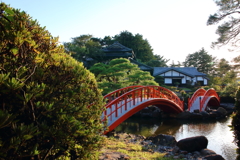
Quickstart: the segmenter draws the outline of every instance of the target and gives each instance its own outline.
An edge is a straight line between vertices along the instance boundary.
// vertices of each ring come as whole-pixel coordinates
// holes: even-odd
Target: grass
[[[180,90],[188,91],[192,91],[192,89],[187,88],[183,87],[179,87]]]
[[[112,138],[105,138],[105,144],[99,154],[106,152],[120,152],[125,154],[129,156],[130,158],[130,160],[173,160],[173,158],[168,158],[163,156],[167,153],[154,152],[153,149],[148,149],[143,147],[138,143],[131,143],[124,140]]]

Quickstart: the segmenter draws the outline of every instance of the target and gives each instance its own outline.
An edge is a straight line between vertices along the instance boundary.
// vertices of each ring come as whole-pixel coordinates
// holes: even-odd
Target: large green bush
[[[122,88],[129,86],[140,85],[158,85],[158,83],[154,81],[154,77],[150,75],[150,73],[149,72],[140,70],[136,64],[132,64],[128,59],[124,58],[115,58],[117,59],[113,59],[108,63],[110,64],[97,63],[92,66],[89,70],[93,73],[94,73],[97,78],[97,81],[99,86],[103,91],[104,95],[116,90]]]
[[[57,38],[53,38],[49,32],[43,28],[34,20],[24,12],[12,8],[0,2],[0,159],[56,159],[65,157],[84,159],[94,159],[94,153],[102,145],[101,136],[103,128],[100,118],[104,105],[102,94],[98,88],[93,74],[84,68],[83,65],[64,53],[64,48],[58,44]]]

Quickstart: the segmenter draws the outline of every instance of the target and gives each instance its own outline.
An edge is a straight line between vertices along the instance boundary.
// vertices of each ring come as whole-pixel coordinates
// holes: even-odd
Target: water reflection
[[[177,141],[184,138],[195,136],[199,136],[201,135],[206,136],[209,141],[208,145],[208,149],[210,149],[223,156],[227,160],[234,160],[236,157],[235,149],[238,147],[233,143],[233,134],[229,127],[227,126],[231,124],[231,118],[222,119],[217,121],[216,120],[208,121],[182,121],[173,119],[169,119],[163,120],[151,118],[141,118],[131,117],[124,122],[115,129],[116,131],[120,131],[134,134],[138,134],[146,136],[150,136],[160,134],[164,134],[173,135]]]

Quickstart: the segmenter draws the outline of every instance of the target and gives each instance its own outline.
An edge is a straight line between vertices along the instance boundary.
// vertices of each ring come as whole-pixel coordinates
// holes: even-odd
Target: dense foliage
[[[208,25],[219,24],[219,25],[216,32],[219,36],[219,37],[216,42],[213,43],[213,46],[222,46],[226,44],[230,44],[231,45],[236,49],[235,47],[239,48],[239,43],[240,23],[240,3],[238,0],[232,1],[234,0],[215,0],[215,2],[219,8],[219,10],[214,14],[209,16],[208,22],[207,23]]]
[[[188,54],[188,55],[183,63],[185,67],[196,67],[198,71],[206,74],[211,74],[212,70],[214,66],[214,63],[216,58],[211,55],[210,56],[204,48],[203,48],[198,51],[193,53],[194,54]]]
[[[109,58],[104,58],[105,54],[106,53],[102,52],[101,48],[111,45],[116,41],[125,46],[132,49],[134,51],[135,59],[136,60],[140,62],[148,65],[152,67],[162,67],[167,66],[167,62],[169,61],[162,56],[153,54],[153,50],[151,46],[148,41],[149,40],[143,39],[142,35],[138,34],[134,35],[128,31],[124,31],[119,34],[115,35],[114,37],[106,36],[102,39],[100,38],[96,38],[91,35],[82,35],[78,37],[72,38],[71,42],[64,43],[65,48],[67,52],[71,53],[72,56],[79,61],[84,62],[85,67],[90,67],[94,64],[100,62],[105,62],[105,63],[109,61]]]
[[[123,45],[132,49],[133,49],[134,53],[136,57],[136,59],[140,60],[142,62],[147,62],[153,59],[154,59],[154,57],[153,50],[148,41],[149,40],[143,39],[143,36],[139,34],[134,35],[130,32],[126,31],[123,31],[119,34],[114,36],[114,40],[117,41]]]
[[[3,3],[0,3],[0,159],[12,160],[17,159],[57,159],[64,156],[73,159],[77,158],[82,159],[90,158],[93,154],[102,145],[101,136],[103,127],[100,118],[104,104],[102,95],[97,85],[94,75],[84,68],[83,65],[64,52],[63,46],[59,45],[57,38],[53,38],[49,32],[44,28],[40,27],[36,20],[32,20],[25,12],[11,8]]]
[[[219,8],[219,10],[214,14],[209,16],[207,24],[210,25],[219,24],[219,25],[216,32],[219,36],[219,37],[216,42],[213,42],[213,46],[218,46],[216,47],[222,46],[228,44],[233,47],[232,50],[238,50],[239,46],[240,21],[240,3],[239,1],[225,0],[215,0],[215,2]],[[219,64],[219,68],[222,68],[223,73],[219,71],[219,79],[220,83],[222,83],[221,77],[225,77],[224,81],[223,82],[224,83],[228,82],[227,86],[224,89],[222,93],[227,92],[225,93],[230,93],[230,96],[232,96],[234,91],[236,91],[235,106],[236,111],[233,115],[232,118],[233,118],[231,127],[232,127],[234,134],[235,138],[234,142],[236,143],[238,147],[237,151],[238,155],[237,159],[240,159],[240,90],[239,85],[237,81],[237,73],[239,73],[235,71],[239,69],[240,56],[237,57],[233,59],[235,63],[231,69],[230,71],[226,72],[225,71],[230,68],[226,62],[222,61]]]
[[[215,66],[212,70],[212,74],[208,76],[210,77],[209,83],[210,87],[214,88],[215,90],[219,92],[221,97],[225,97],[225,98],[229,97],[234,98],[239,84],[237,80],[237,73],[238,73],[234,67],[235,66],[230,65],[228,61],[223,58],[218,61],[216,61],[216,65]]]
[[[86,67],[90,67],[92,65],[97,62],[100,62],[104,60],[103,58],[104,54],[101,50],[102,47],[100,43],[94,39],[92,35],[82,35],[77,37],[72,38],[72,40],[73,41],[64,43],[64,45],[66,52],[70,54],[77,60],[81,62],[84,62],[84,64]]]
[[[231,125],[232,131],[233,129],[234,137],[235,137],[234,140],[235,143],[238,147],[237,151],[238,155],[236,159],[239,160],[240,158],[240,89],[239,87],[236,93],[235,109],[236,110],[232,117],[232,121]]]
[[[146,66],[147,65],[151,67],[167,67],[167,62],[170,61],[166,59],[162,56],[158,55],[154,55],[153,59],[149,60],[151,61],[146,62]]]
[[[99,83],[99,88],[103,89],[103,94],[106,94],[118,89],[129,86],[134,85],[159,85],[154,81],[154,77],[151,76],[149,72],[145,72],[139,69],[137,65],[133,64],[127,59],[121,58],[117,58],[119,59],[114,59],[109,62],[109,64],[98,63],[91,67],[90,71],[94,73],[97,79],[98,85]]]

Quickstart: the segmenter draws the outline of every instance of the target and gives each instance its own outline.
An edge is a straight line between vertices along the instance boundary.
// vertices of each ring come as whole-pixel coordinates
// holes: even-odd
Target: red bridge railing
[[[200,100],[199,107],[199,111],[203,111],[202,110],[207,100],[209,101],[208,97],[209,99],[209,97],[214,98],[216,98],[217,102],[220,103],[220,99],[218,95],[214,89],[212,88],[207,90],[207,91],[204,89],[201,88],[196,91],[195,92],[192,96],[190,100],[188,102],[188,109],[190,112],[190,109],[195,101],[196,101],[197,98],[202,97]]]
[[[108,129],[107,133],[112,130],[116,127],[122,122],[129,117],[143,108],[149,105],[157,105],[166,111],[174,112],[179,113],[184,111],[184,104],[177,95],[173,92],[163,87],[159,86],[144,86],[139,85],[135,86],[131,86],[119,89],[108,94],[103,97],[107,100],[106,108],[103,112],[102,117],[102,121],[107,123]],[[199,106],[199,110],[202,110],[204,103],[210,100],[207,98],[211,97],[211,103],[213,98],[214,99],[213,103],[217,102],[221,103],[218,95],[213,88],[207,91],[203,89],[198,89],[193,95],[191,99],[188,102],[188,109],[190,109],[197,98],[202,97]]]
[[[192,96],[191,98],[188,102],[188,109],[190,112],[190,108],[196,99],[201,96],[205,96],[204,95],[206,92],[206,90],[201,88],[196,91],[195,92]]]
[[[220,101],[220,99],[218,95],[215,90],[211,88],[212,89],[208,89],[203,96],[203,97],[200,104],[201,104],[200,109],[200,111],[202,111],[202,107],[203,109],[205,103],[209,96],[210,97],[215,97],[219,103]]]
[[[106,109],[104,112],[104,117],[103,121],[105,121],[107,117],[111,122],[114,115],[114,117],[116,117],[125,110],[126,112],[127,108],[127,107],[131,107],[135,106],[139,103],[141,103],[148,100],[156,98],[162,98],[167,99],[173,102],[174,103],[183,111],[184,108],[183,103],[175,93],[163,87],[157,86],[132,86],[124,88],[115,91],[104,96],[107,100]]]
[[[104,96],[104,100],[105,99],[107,100],[107,104],[108,103],[117,98],[118,97],[119,97],[124,94],[134,89],[141,87],[144,87],[141,85],[136,85],[134,86],[130,86],[116,90]]]

